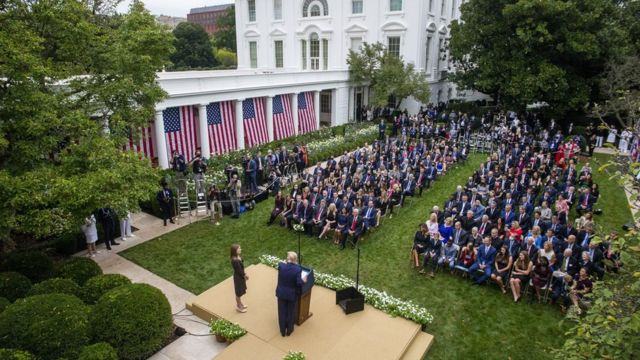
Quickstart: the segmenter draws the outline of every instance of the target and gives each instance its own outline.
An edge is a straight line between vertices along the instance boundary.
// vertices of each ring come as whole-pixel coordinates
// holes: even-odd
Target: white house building
[[[353,120],[358,107],[368,104],[366,89],[351,87],[348,81],[347,55],[350,49],[357,51],[363,42],[381,42],[392,52],[400,56],[425,73],[430,83],[433,103],[464,97],[469,98],[478,94],[457,94],[454,84],[445,81],[447,74],[451,69],[445,49],[451,21],[459,17],[459,5],[464,0],[235,0],[238,69],[227,71],[162,72],[158,74],[158,82],[170,96],[158,105],[155,126],[155,139],[159,166],[168,167],[168,151],[174,149],[166,143],[163,110],[174,107],[193,107],[197,118],[197,141],[204,155],[212,154],[215,140],[207,132],[207,116],[198,116],[206,113],[208,104],[233,101],[235,124],[235,149],[243,149],[248,140],[243,122],[243,100],[260,98],[255,110],[264,105],[268,140],[274,140],[273,100],[276,96],[279,107],[284,103],[290,106],[294,133],[300,133],[298,106],[299,94],[311,94],[316,127],[322,122],[334,126]],[[399,107],[415,113],[421,104],[409,98]]]

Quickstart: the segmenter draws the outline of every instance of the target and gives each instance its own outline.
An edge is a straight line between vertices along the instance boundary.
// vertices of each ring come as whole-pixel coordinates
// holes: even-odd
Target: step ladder
[[[178,198],[178,202],[177,206],[179,211],[179,217],[183,218],[185,213],[188,213],[189,223],[191,223],[191,205],[188,194],[188,182],[184,179],[176,180]]]
[[[197,217],[202,211],[206,216],[207,210],[207,195],[206,197],[207,185],[205,180],[195,180],[195,185],[193,189],[196,201],[196,205],[195,210]]]

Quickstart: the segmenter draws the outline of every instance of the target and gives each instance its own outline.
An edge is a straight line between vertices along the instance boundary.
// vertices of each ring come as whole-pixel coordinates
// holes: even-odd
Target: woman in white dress
[[[96,224],[96,219],[94,215],[90,215],[92,216],[85,218],[85,223],[81,226],[81,230],[82,230],[85,236],[87,245],[87,256],[91,257],[95,257],[98,252],[96,249],[96,243],[98,239],[97,229]]]
[[[611,126],[606,141],[608,143],[615,143],[616,141],[617,133],[617,129],[614,127],[616,126]]]
[[[426,222],[430,236],[432,236],[436,233],[438,232],[439,227],[436,214],[435,213],[431,213],[430,217]]]
[[[629,138],[630,140],[632,133],[628,130],[626,129],[621,133],[619,145],[618,147],[621,152],[626,153],[628,152],[629,144]]]

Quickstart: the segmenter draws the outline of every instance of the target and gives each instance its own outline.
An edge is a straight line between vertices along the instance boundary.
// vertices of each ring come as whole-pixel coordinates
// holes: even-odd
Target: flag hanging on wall
[[[224,102],[209,103],[206,107],[208,130],[208,137],[212,153],[219,155],[237,149],[237,142],[235,124],[234,103],[231,101],[222,101]]]
[[[248,148],[268,142],[268,137],[266,124],[266,120],[262,98],[253,98],[244,100],[242,105],[243,107],[243,117],[245,141],[245,147]]]
[[[289,137],[294,135],[294,130],[293,117],[291,112],[290,99],[289,95],[276,95],[273,99],[273,111],[274,133],[274,140],[278,140]]]
[[[316,130],[316,125],[313,96],[313,92],[298,93],[298,134],[304,134],[314,130]]]
[[[163,116],[166,138],[168,157],[171,158],[173,151],[178,151],[179,154],[183,155],[187,162],[193,158],[196,150],[199,146],[197,132],[197,119],[195,115],[195,108],[192,106],[182,106],[180,107],[172,107],[168,108],[163,111]]]
[[[122,147],[124,151],[134,151],[143,154],[146,158],[152,159],[156,156],[155,152],[154,135],[153,126],[151,125],[147,127],[139,127],[135,138],[131,131],[128,131],[128,142],[123,145]]]

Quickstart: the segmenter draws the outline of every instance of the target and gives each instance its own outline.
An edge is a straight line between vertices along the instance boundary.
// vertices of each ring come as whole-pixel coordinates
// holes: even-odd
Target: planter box
[[[349,287],[342,290],[336,291],[336,302],[343,310],[347,315],[352,313],[357,312],[364,310],[364,306],[365,300],[364,295],[358,291],[355,287]]]

